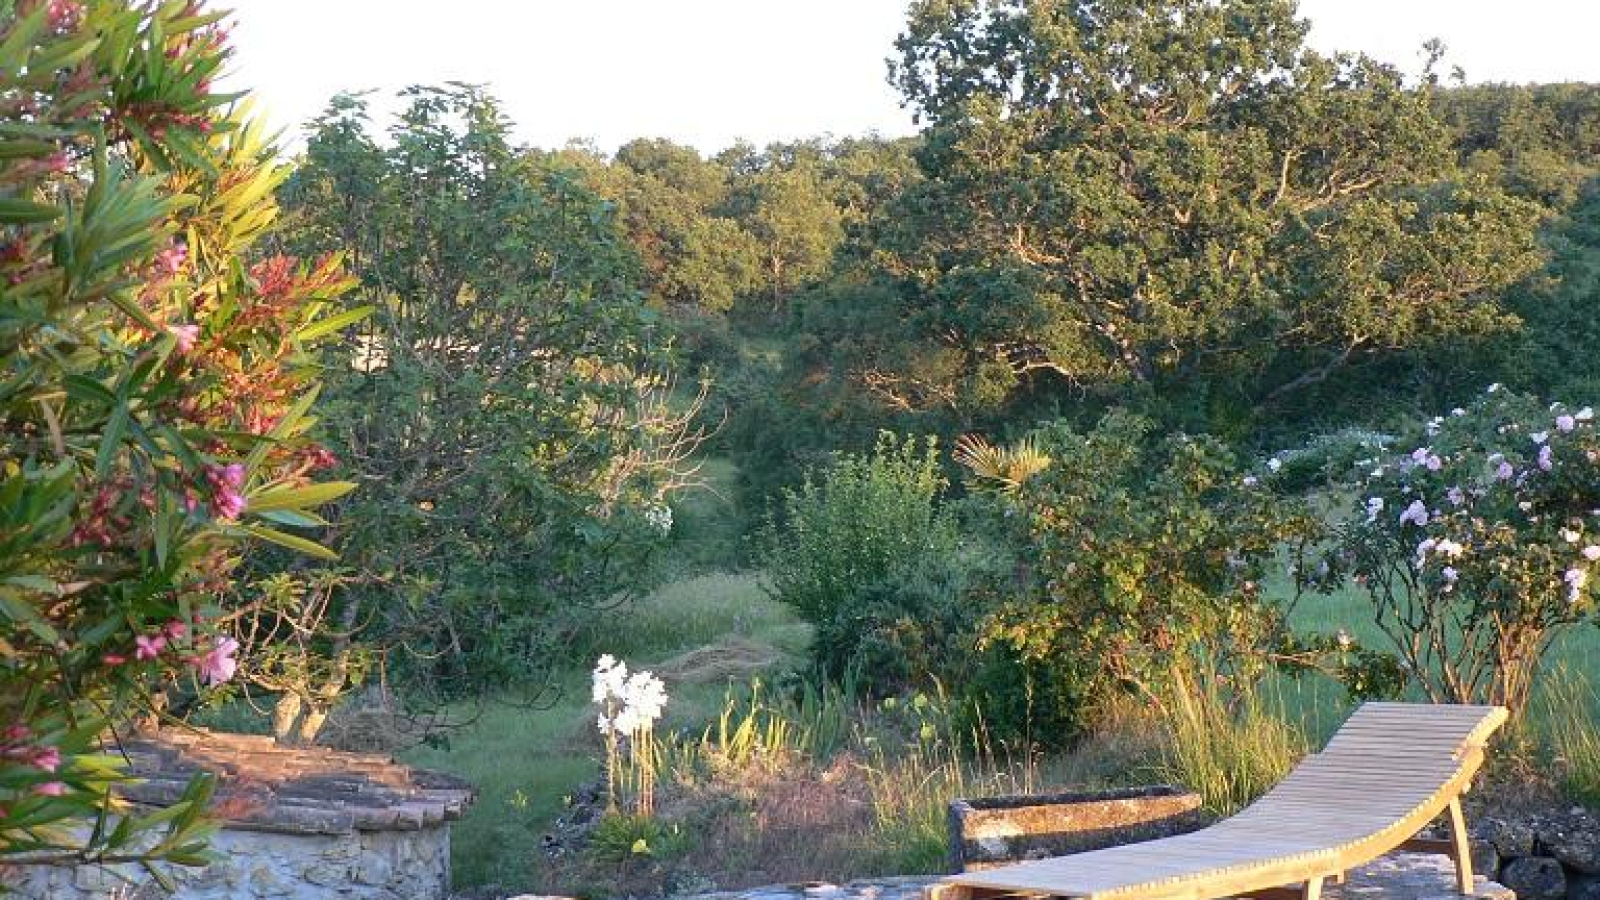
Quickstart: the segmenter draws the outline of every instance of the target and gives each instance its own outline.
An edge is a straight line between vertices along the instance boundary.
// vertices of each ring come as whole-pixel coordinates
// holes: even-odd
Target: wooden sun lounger
[[[1485,741],[1508,717],[1503,707],[1371,702],[1359,708],[1321,751],[1308,757],[1276,787],[1235,816],[1186,835],[951,876],[924,889],[924,900],[977,900],[1005,896],[1080,898],[1084,900],[1214,900],[1225,897],[1318,900],[1326,878],[1341,881],[1345,872],[1396,849],[1446,853],[1454,859],[1460,893],[1473,893],[1473,875],[1460,799],[1482,763]],[[1452,837],[1446,841],[1414,840],[1417,833],[1448,811]]]

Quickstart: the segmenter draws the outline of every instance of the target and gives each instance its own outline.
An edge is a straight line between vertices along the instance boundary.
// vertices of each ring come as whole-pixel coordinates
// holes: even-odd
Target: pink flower
[[[121,654],[107,653],[102,656],[102,661],[105,665],[112,666],[116,666],[121,665],[127,662],[127,657]]]
[[[1457,506],[1464,505],[1466,498],[1465,492],[1458,486],[1453,486],[1447,491],[1447,496],[1452,505]]]
[[[1581,552],[1583,557],[1589,561],[1600,561],[1600,545],[1588,545]]]
[[[179,353],[186,355],[192,352],[200,335],[200,326],[196,324],[187,324],[169,327],[168,331],[175,339]]]
[[[176,640],[181,639],[187,632],[187,627],[185,623],[177,619],[172,619],[164,627],[164,632],[169,639]]]
[[[1498,466],[1496,472],[1496,479],[1502,481],[1509,481],[1514,477],[1515,471],[1512,465],[1506,461],[1501,461]]]
[[[46,772],[54,773],[61,764],[61,755],[57,747],[40,747],[32,755],[30,761],[32,765]]]
[[[1574,430],[1576,426],[1576,419],[1571,415],[1561,415],[1556,420],[1556,426],[1559,431],[1564,432],[1570,432]]]
[[[245,478],[245,468],[241,464],[235,463],[220,467],[211,467],[206,474],[214,487],[213,510],[218,517],[227,520],[235,520],[247,509],[248,501],[241,491]]]
[[[135,637],[136,652],[134,657],[138,660],[145,660],[157,658],[166,645],[166,638],[160,634],[151,636],[139,635]]]
[[[1547,472],[1552,470],[1553,466],[1552,451],[1550,445],[1546,444],[1541,447],[1538,457],[1538,465],[1540,469]]]
[[[84,9],[82,3],[77,0],[50,0],[48,5],[47,18],[50,29],[58,34],[76,30],[82,20]]]
[[[237,661],[234,657],[239,645],[235,639],[228,637],[219,637],[211,650],[197,658],[193,662],[201,678],[208,686],[215,686],[232,680],[237,668]]]
[[[43,796],[50,796],[55,797],[62,796],[66,790],[66,785],[59,781],[52,781],[36,785],[33,789],[33,793]]]
[[[1414,500],[1400,515],[1398,520],[1401,525],[1413,522],[1420,527],[1426,526],[1429,520],[1428,510],[1421,500]]]
[[[161,274],[169,276],[175,275],[180,271],[187,259],[187,250],[185,244],[174,242],[156,256],[156,268]]]

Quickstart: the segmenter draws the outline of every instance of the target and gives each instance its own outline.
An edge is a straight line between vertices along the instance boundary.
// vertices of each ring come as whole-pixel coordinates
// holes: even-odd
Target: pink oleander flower
[[[1513,479],[1515,475],[1515,470],[1511,463],[1502,460],[1498,465],[1496,472],[1496,479],[1500,481],[1509,481]]]
[[[1541,447],[1538,457],[1538,467],[1543,471],[1551,471],[1553,467],[1553,460],[1551,447],[1547,444]]]
[[[139,635],[135,637],[135,659],[140,660],[147,660],[157,658],[166,645],[166,639],[162,634],[150,635]]]
[[[230,637],[219,637],[211,650],[194,660],[193,664],[202,680],[209,686],[215,686],[231,681],[237,669],[237,661],[234,656],[239,646],[238,641]]]
[[[34,766],[46,772],[52,773],[56,772],[60,765],[62,760],[59,749],[55,747],[40,747],[32,754],[29,762]]]
[[[1573,415],[1562,415],[1557,418],[1555,423],[1558,430],[1565,433],[1573,431],[1576,426],[1576,421]]]
[[[1464,505],[1466,498],[1465,492],[1458,486],[1452,486],[1447,493],[1447,497],[1450,503],[1454,506],[1460,506]]]
[[[84,8],[80,0],[50,0],[47,13],[47,19],[50,29],[56,33],[64,33],[76,30],[83,19]]]
[[[214,488],[213,501],[213,510],[218,517],[225,520],[235,520],[246,510],[248,502],[241,490],[245,479],[245,471],[243,465],[236,463],[221,467],[213,467],[206,473]]]
[[[105,665],[112,666],[117,666],[127,663],[127,657],[122,654],[108,653],[101,656],[101,660]]]
[[[1592,562],[1596,561],[1600,561],[1600,545],[1587,545],[1581,552],[1582,556],[1587,560]]]
[[[188,355],[192,352],[200,336],[200,326],[196,324],[186,324],[182,325],[169,327],[168,332],[175,338],[178,350],[180,354]]]
[[[155,261],[157,269],[161,274],[169,276],[175,275],[181,270],[187,259],[187,248],[183,243],[174,242],[158,254]]]
[[[164,627],[164,633],[169,639],[176,640],[181,639],[187,632],[187,626],[182,620],[174,619],[168,622]]]
[[[56,797],[61,796],[66,792],[66,786],[63,782],[57,781],[52,781],[39,784],[34,787],[33,791],[36,795]]]

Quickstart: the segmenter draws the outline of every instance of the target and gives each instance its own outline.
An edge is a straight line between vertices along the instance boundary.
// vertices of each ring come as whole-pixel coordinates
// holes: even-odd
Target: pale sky
[[[824,134],[911,134],[915,127],[885,78],[885,61],[904,22],[905,0],[295,0],[232,0],[236,57],[227,89],[251,88],[262,111],[290,137],[340,89],[377,89],[383,97],[408,84],[456,80],[488,84],[516,123],[519,142],[555,147],[572,138],[589,138],[607,152],[633,137],[668,137],[714,153],[742,137],[758,144]],[[1595,0],[1301,0],[1301,15],[1312,20],[1311,42],[1322,50],[1358,50],[1416,72],[1423,41],[1439,36],[1449,48],[1444,69],[1460,64],[1471,81],[1541,82],[1567,80],[1600,82],[1600,3]]]

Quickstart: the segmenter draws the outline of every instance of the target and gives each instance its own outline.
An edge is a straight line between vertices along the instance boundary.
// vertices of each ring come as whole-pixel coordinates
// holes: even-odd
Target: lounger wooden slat
[[[1501,707],[1373,702],[1359,708],[1319,754],[1310,755],[1276,787],[1235,816],[1192,834],[952,876],[925,889],[925,900],[972,900],[1004,894],[1103,900],[1207,900],[1294,886],[1305,900],[1318,900],[1323,882],[1403,845],[1442,813],[1449,813],[1458,890],[1470,894],[1473,879],[1459,800],[1482,763],[1484,743],[1507,718]]]

